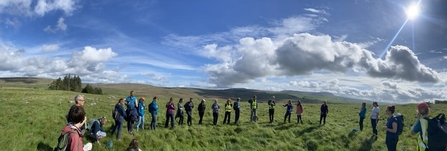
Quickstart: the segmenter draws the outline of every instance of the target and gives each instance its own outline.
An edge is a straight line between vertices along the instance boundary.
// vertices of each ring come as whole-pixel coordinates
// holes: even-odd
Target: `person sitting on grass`
[[[129,147],[125,150],[128,151],[143,151],[139,148],[139,144],[137,139],[135,138],[134,138],[129,145]]]
[[[64,134],[70,133],[69,137],[68,138],[67,146],[66,150],[71,151],[83,151],[83,145],[81,132],[80,128],[85,124],[86,120],[85,112],[82,106],[75,106],[71,108],[71,109],[68,116],[70,117],[71,122],[67,124],[61,132],[61,135],[66,135]]]
[[[99,139],[106,137],[106,133],[103,128],[103,127],[106,123],[106,121],[107,121],[105,117],[100,117],[102,118],[92,119],[91,123],[89,122],[91,125],[90,132],[91,138],[92,136],[92,141],[98,143],[100,145]]]

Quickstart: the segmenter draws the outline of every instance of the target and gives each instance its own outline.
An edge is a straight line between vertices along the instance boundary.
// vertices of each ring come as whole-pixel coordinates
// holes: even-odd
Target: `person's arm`
[[[119,105],[121,106],[118,107],[121,113],[121,114],[124,118],[128,116],[127,115],[125,111],[123,106]]]
[[[326,113],[327,115],[329,110],[327,104],[326,106]]]
[[[419,118],[418,117],[412,128],[411,129],[411,134],[414,135],[420,132],[421,132],[421,127]]]
[[[392,133],[396,133],[397,131],[397,122],[393,121],[392,125],[392,129],[388,128],[386,127],[388,126],[384,126],[384,128],[387,132],[388,131]]]

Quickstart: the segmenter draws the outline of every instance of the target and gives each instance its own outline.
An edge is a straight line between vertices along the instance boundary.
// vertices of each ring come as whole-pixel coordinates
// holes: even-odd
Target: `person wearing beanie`
[[[417,109],[416,121],[412,128],[411,129],[411,134],[414,135],[419,133],[419,137],[417,137],[418,143],[417,147],[419,151],[423,151],[427,150],[428,146],[428,124],[429,108],[428,104],[424,102],[422,102],[418,104]]]

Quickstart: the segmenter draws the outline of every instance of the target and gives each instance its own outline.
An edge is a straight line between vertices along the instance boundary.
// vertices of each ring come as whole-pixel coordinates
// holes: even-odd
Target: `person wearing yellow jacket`
[[[418,139],[417,150],[418,151],[426,151],[428,147],[428,124],[429,108],[428,104],[424,102],[422,102],[418,104],[417,109],[418,107],[417,119],[411,130],[411,134],[415,135],[415,134],[419,133]]]
[[[257,112],[258,104],[256,98],[257,98],[255,94],[251,100],[249,100],[251,112],[250,116],[250,120],[251,122],[255,121],[256,122],[258,120],[256,110]]]
[[[231,100],[232,99],[228,98],[226,103],[224,107],[225,107],[225,114],[223,124],[227,123],[228,124],[230,123],[230,119],[233,106],[231,102]]]

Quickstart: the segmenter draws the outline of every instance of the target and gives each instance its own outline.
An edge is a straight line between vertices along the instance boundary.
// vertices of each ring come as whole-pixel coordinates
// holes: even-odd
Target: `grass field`
[[[280,102],[276,108],[275,121],[272,125],[268,123],[268,112],[266,103],[261,103],[258,112],[259,120],[256,124],[249,122],[249,106],[247,102],[242,102],[241,123],[237,125],[222,125],[224,113],[221,109],[218,126],[211,126],[212,118],[210,106],[213,98],[207,98],[207,112],[204,118],[204,125],[197,125],[198,113],[193,111],[193,126],[178,126],[173,130],[163,128],[165,119],[165,110],[164,105],[168,98],[164,97],[159,100],[160,109],[157,123],[158,127],[157,131],[141,130],[135,133],[135,137],[140,140],[140,145],[143,150],[279,150],[326,150],[330,151],[337,150],[387,150],[384,141],[385,131],[379,129],[379,138],[375,142],[371,137],[372,133],[369,120],[365,120],[365,131],[352,132],[353,128],[358,128],[358,112],[360,104],[332,104],[328,99],[329,113],[326,126],[319,126],[319,104],[304,103],[304,125],[295,123],[296,117],[292,113],[292,123],[283,123],[283,117],[285,110]],[[0,134],[2,138],[0,144],[3,150],[49,150],[56,145],[58,136],[65,123],[65,115],[72,104],[68,103],[76,93],[65,91],[53,91],[34,88],[3,86],[0,90],[0,99],[2,103],[0,109],[3,114],[0,118]],[[112,92],[105,91],[106,95],[85,95],[85,108],[88,118],[94,118],[102,116],[106,116],[109,120],[105,127],[106,131],[110,133],[112,123],[111,116],[111,111],[120,97],[126,97],[127,92]],[[414,121],[416,105],[397,105],[397,111],[406,115],[405,128],[398,144],[398,150],[415,150],[416,136],[410,135],[409,129]],[[112,139],[114,145],[111,150],[124,150],[133,137],[126,132],[126,126],[124,126],[121,141],[115,141],[114,137],[109,136],[100,140],[103,145],[94,144],[93,151],[108,150],[105,144]],[[432,111],[436,113],[445,112],[446,105],[432,105]],[[385,106],[381,106],[381,119],[379,123],[379,128],[385,124]],[[145,127],[149,129],[150,115],[145,116]],[[200,100],[194,100],[196,108]],[[225,100],[220,100],[219,104],[223,106]],[[371,108],[371,104],[368,104],[368,113]],[[184,98],[191,97],[184,93]],[[84,143],[89,142],[84,137]],[[233,113],[231,121],[235,119]]]

